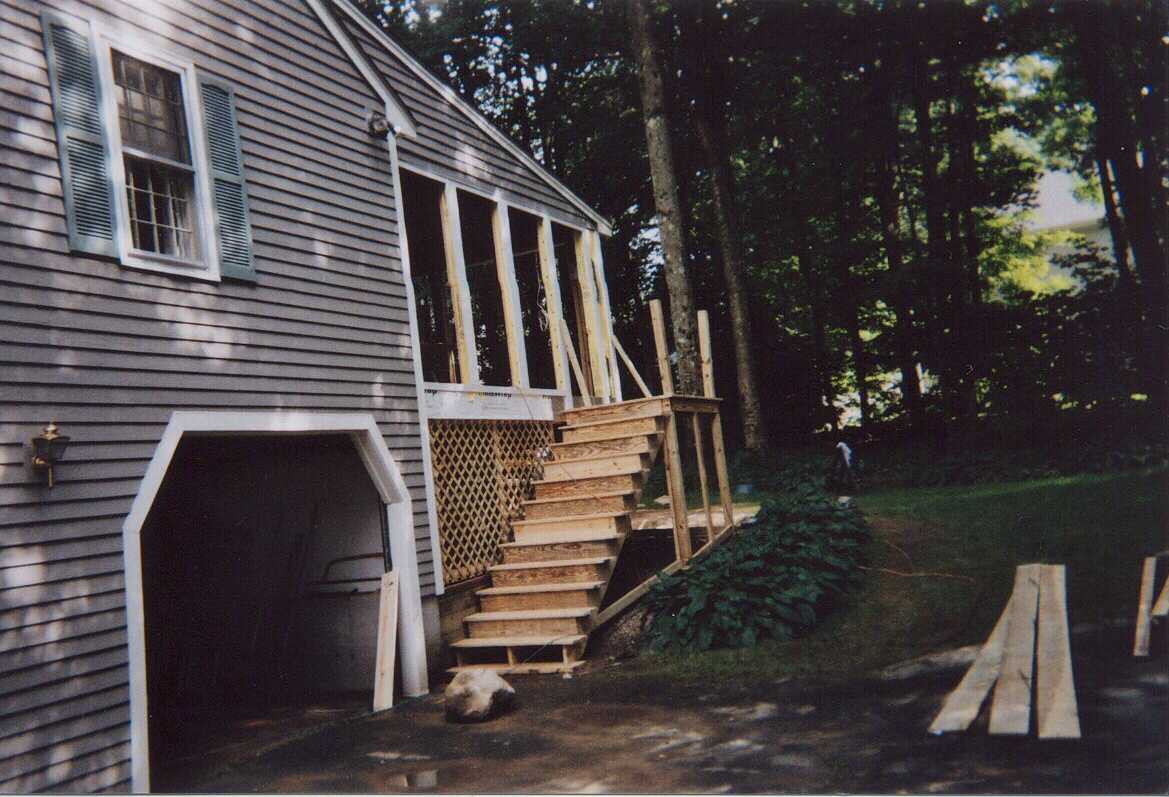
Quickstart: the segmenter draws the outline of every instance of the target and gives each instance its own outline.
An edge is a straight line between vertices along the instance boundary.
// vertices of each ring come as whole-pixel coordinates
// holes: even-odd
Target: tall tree
[[[715,0],[704,0],[697,29],[706,48],[696,48],[701,66],[700,90],[694,122],[709,173],[733,335],[739,399],[744,445],[747,450],[758,453],[769,447],[761,413],[755,371],[750,307],[747,294],[747,275],[741,247],[726,121],[728,110],[725,92],[727,76],[723,66],[728,59]]]
[[[661,64],[658,59],[661,49],[647,0],[628,0],[628,8],[632,46],[639,73],[642,108],[654,196],[658,217],[675,350],[678,356],[676,389],[681,393],[699,394],[700,386],[695,307],[692,287],[687,267],[683,225],[683,211],[680,201]]]

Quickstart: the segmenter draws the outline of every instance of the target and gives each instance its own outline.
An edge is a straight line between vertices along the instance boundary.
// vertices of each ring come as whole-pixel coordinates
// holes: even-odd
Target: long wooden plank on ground
[[[1146,557],[1143,564],[1135,632],[1133,655],[1137,657],[1149,656],[1150,630],[1150,613],[1153,597],[1156,557]]]
[[[1038,735],[1041,739],[1080,738],[1081,732],[1078,717],[1068,626],[1066,603],[1065,567],[1061,565],[1043,565],[1040,576],[1038,622],[1036,652],[1037,679],[1036,684],[1036,708]]]
[[[1035,647],[1036,616],[1038,603],[1040,565],[1032,564],[1018,566],[1008,615],[1007,634],[1000,673],[994,690],[989,729],[990,734],[1023,735],[1028,733],[1030,724],[1032,683]]]
[[[946,698],[941,709],[929,728],[931,734],[965,731],[977,716],[987,695],[999,676],[1007,633],[1008,617],[1012,606],[1009,600],[994,628],[960,683]]]
[[[396,571],[390,571],[382,575],[379,608],[373,710],[380,711],[391,708],[393,704],[393,684],[395,667],[398,618],[398,576]]]

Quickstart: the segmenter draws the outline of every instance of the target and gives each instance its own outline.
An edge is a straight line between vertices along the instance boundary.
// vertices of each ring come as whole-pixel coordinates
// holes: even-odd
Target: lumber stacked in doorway
[[[1081,737],[1075,692],[1066,605],[1065,569],[1063,565],[1028,564],[1017,568],[1012,594],[996,625],[959,685],[947,697],[929,729],[932,734],[965,731],[976,719],[987,696],[993,688],[988,731],[996,735],[1027,735],[1031,729],[1034,703],[1037,732],[1040,739],[1067,739]]]

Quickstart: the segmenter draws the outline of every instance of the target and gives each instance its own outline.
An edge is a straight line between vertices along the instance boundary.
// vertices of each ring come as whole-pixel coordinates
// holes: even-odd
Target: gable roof
[[[364,31],[369,37],[403,64],[420,80],[433,90],[449,105],[457,110],[493,141],[514,157],[524,166],[596,225],[599,232],[607,236],[613,235],[610,222],[594,210],[582,199],[562,183],[521,147],[498,129],[448,85],[441,81],[403,47],[394,41],[348,0],[307,0],[313,7],[328,2]],[[383,88],[374,90],[393,98],[403,116],[409,119],[412,126],[414,121],[408,110],[378,72],[331,17],[326,14],[332,22],[325,22],[331,33],[338,40],[367,80],[376,80]],[[387,118],[395,123],[389,112],[391,105],[387,102]]]

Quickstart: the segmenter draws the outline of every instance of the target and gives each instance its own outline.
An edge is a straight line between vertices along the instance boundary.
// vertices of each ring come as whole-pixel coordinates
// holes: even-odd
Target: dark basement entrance
[[[370,711],[374,677],[380,576],[388,566],[384,505],[349,437],[337,435],[221,436],[186,437],[180,444],[141,533],[152,790],[182,790],[188,779],[230,763],[236,757],[316,725]]]

